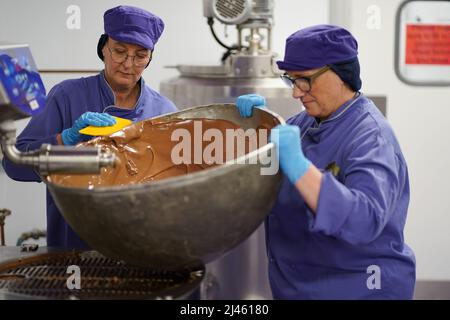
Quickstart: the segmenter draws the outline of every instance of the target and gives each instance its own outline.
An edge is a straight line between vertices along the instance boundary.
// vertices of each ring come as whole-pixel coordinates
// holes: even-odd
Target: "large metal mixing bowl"
[[[90,190],[59,185],[46,181],[47,185],[57,205],[65,219],[81,238],[96,250],[109,257],[122,260],[130,264],[153,267],[157,269],[172,270],[191,268],[210,262],[220,257],[246,239],[262,222],[270,210],[277,196],[280,182],[280,172],[273,175],[261,175],[261,169],[275,151],[272,142],[244,156],[248,158],[260,157],[256,164],[227,163],[206,170],[186,175],[140,184],[107,187]],[[196,107],[158,117],[153,119],[196,118],[223,119],[232,121],[246,129],[256,128],[263,122],[277,124],[284,121],[278,115],[266,110],[256,109],[252,118],[242,119],[234,106],[227,104]]]

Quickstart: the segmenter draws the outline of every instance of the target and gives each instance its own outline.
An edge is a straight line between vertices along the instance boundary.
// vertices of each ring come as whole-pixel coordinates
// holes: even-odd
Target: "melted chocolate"
[[[250,139],[246,140],[245,147],[238,150],[238,143],[234,142],[234,152],[230,152],[229,148],[233,148],[225,137],[228,129],[234,130],[242,128],[232,122],[225,120],[199,119],[176,119],[172,120],[148,120],[139,122],[109,136],[97,138],[79,145],[89,146],[97,145],[116,154],[118,161],[115,167],[102,168],[100,175],[52,175],[47,178],[50,182],[70,187],[78,187],[90,189],[118,185],[124,185],[142,183],[191,173],[219,165],[220,161],[205,161],[203,154],[209,147],[209,153],[217,160],[218,149],[211,153],[211,143],[217,140],[210,137],[207,141],[203,141],[205,132],[209,129],[219,130],[223,138],[222,162],[233,159],[238,155],[251,151],[267,143],[269,129],[276,124],[273,120],[263,124],[257,128],[257,145],[248,143]],[[180,132],[189,133],[190,138],[185,146],[190,144],[190,148],[186,148],[181,152],[176,153],[188,160],[180,164],[174,164],[171,154],[178,144],[179,151],[181,138],[171,142],[172,133],[177,129],[185,129]],[[260,129],[268,129],[263,132],[260,138]]]

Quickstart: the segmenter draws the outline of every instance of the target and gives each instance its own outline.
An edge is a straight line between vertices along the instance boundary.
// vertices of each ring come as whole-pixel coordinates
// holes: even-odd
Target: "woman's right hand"
[[[116,123],[116,119],[112,116],[106,113],[89,112],[85,112],[75,121],[72,127],[64,130],[61,134],[61,138],[64,145],[74,145],[81,141],[85,135],[79,133],[80,130],[88,126],[111,126]]]

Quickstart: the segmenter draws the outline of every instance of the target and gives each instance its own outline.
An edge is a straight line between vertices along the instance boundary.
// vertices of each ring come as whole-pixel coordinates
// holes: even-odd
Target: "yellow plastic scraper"
[[[106,136],[118,131],[131,124],[132,124],[132,121],[127,119],[117,117],[113,117],[116,119],[116,123],[114,125],[110,126],[89,126],[82,129],[79,132],[86,135],[97,136]]]

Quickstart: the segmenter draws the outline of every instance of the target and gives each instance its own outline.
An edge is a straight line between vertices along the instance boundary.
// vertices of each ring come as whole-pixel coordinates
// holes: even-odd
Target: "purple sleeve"
[[[66,104],[67,100],[62,89],[57,84],[49,93],[47,97],[45,109],[40,113],[33,117],[19,136],[18,135],[16,146],[19,151],[29,151],[39,149],[41,145],[46,143],[56,145],[57,141],[56,137],[63,129],[63,111]],[[4,157],[2,164],[8,176],[12,179],[19,181],[35,181],[40,182],[41,180],[38,174],[33,168],[15,164]]]
[[[165,97],[163,97],[164,105],[164,109],[163,113],[169,113],[173,112],[178,111],[177,107],[175,105],[172,101]]]
[[[378,136],[373,139],[366,140],[353,150],[345,160],[344,183],[339,182],[331,173],[327,172],[323,176],[316,215],[310,221],[310,230],[314,232],[321,232],[329,236],[333,236],[353,244],[367,244],[377,238],[394,213],[402,203],[401,199],[409,196],[409,186],[407,185],[406,166],[402,159],[395,152],[393,146],[382,138]]]

